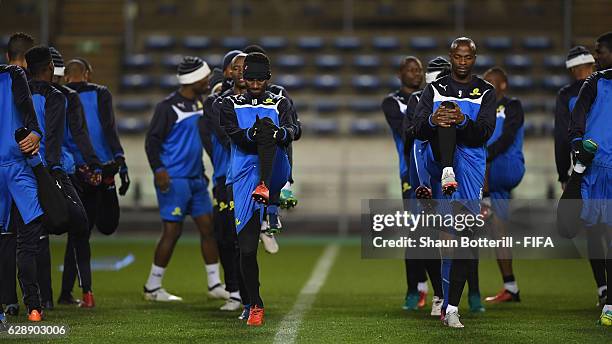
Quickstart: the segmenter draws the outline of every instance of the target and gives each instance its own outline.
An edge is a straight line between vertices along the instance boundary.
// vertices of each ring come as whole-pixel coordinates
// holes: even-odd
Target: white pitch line
[[[325,282],[328,274],[333,265],[339,250],[339,246],[335,244],[327,246],[325,250],[318,260],[316,265],[309,279],[302,289],[292,309],[283,319],[280,324],[274,339],[274,343],[290,344],[295,342],[297,335],[303,316],[311,307],[316,298],[318,292]]]

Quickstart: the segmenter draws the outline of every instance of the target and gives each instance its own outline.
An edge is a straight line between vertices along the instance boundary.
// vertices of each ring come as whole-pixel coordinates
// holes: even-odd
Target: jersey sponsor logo
[[[402,185],[402,192],[407,192],[408,190],[412,189],[411,185],[409,183],[405,182]]]
[[[175,208],[171,214],[171,215],[176,216],[182,216],[182,212],[180,207],[175,207]]]
[[[482,95],[479,89],[480,88],[474,88],[470,94],[470,96],[480,96]]]

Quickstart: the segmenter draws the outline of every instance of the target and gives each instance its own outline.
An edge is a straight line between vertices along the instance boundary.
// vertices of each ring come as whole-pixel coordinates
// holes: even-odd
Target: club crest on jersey
[[[470,94],[470,96],[480,96],[481,94],[480,90],[478,89],[480,88],[474,88]]]
[[[196,104],[197,106],[197,108],[198,110],[203,108],[203,105],[201,101],[199,99]]]
[[[274,103],[273,99],[269,98],[268,98],[264,100],[263,104],[265,105],[274,104]]]
[[[182,212],[180,207],[175,207],[175,208],[171,214],[171,215],[176,216],[182,216]]]
[[[497,109],[496,108],[496,112],[498,112],[498,113],[503,111],[505,110],[505,106],[503,105],[499,105]]]

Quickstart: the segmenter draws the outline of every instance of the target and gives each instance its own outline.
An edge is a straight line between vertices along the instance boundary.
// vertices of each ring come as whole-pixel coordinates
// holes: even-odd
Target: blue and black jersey
[[[496,106],[495,91],[492,85],[479,77],[473,76],[471,81],[467,83],[460,83],[452,79],[451,75],[446,75],[429,84],[424,90],[416,109],[416,118],[415,131],[416,137],[422,140],[432,140],[435,127],[431,121],[431,116],[444,100],[455,102],[466,116],[465,121],[457,126],[457,146],[469,148],[470,155],[485,162],[486,157],[485,146],[494,131],[496,122]]]
[[[53,169],[58,168],[67,169],[74,165],[74,161],[72,155],[64,144],[66,128],[67,124],[66,119],[66,99],[64,95],[47,81],[31,80],[29,84],[33,102],[37,118],[44,137],[40,145],[40,153],[47,165]]]
[[[241,95],[234,95],[223,99],[220,121],[222,127],[231,139],[231,163],[228,171],[227,184],[231,184],[249,171],[253,170],[253,166],[258,164],[257,143],[247,135],[247,129],[251,128],[255,122],[256,116],[260,118],[269,117],[283,131],[285,147],[292,142],[295,131],[295,125],[293,121],[292,107],[288,99],[282,96],[275,95],[267,91],[256,99],[248,93]]]
[[[524,134],[523,123],[524,125],[524,112],[521,104],[519,100],[515,98],[502,97],[497,103],[495,129],[487,143],[487,161],[490,162],[496,159],[506,159],[523,162],[524,160],[522,149]]]
[[[399,90],[386,96],[382,103],[382,109],[386,120],[391,130],[396,147],[399,159],[400,178],[406,178],[408,171],[409,159],[406,151],[412,143],[407,143],[403,134],[403,122],[406,115],[407,105],[410,94],[406,94],[400,90]],[[404,146],[408,144],[408,148]]]
[[[610,115],[612,107],[612,68],[607,70],[596,72],[586,79],[580,90],[579,96],[571,113],[570,122],[570,133],[569,137],[571,142],[584,138],[592,140],[598,144],[598,149],[593,164],[608,168],[612,168],[612,121]]]
[[[287,149],[293,140],[295,131],[293,108],[287,98],[266,91],[260,97],[254,97],[248,93],[241,95],[233,95],[223,99],[220,118],[221,126],[230,138],[231,146],[231,157],[226,184],[232,185],[235,214],[236,231],[240,232],[261,206],[254,201],[251,194],[259,182],[259,160],[257,142],[249,134],[249,130],[255,122],[257,117],[261,118],[268,117],[279,127],[279,134],[282,139],[278,141],[279,149],[276,150],[269,188],[271,194],[278,193],[288,180],[291,170],[287,153]]]
[[[154,172],[164,168],[171,178],[198,178],[202,176],[204,169],[202,160],[203,156],[202,122],[203,110],[203,103],[201,99],[197,98],[193,100],[185,98],[176,90],[157,105],[146,136],[145,147],[150,166]]]
[[[119,139],[116,125],[111,93],[105,86],[84,82],[78,82],[65,85],[78,93],[84,111],[86,123],[92,145],[97,156],[102,163],[105,164],[112,162],[116,157],[123,156],[124,152]],[[86,160],[79,156],[76,161],[81,161]]]
[[[4,165],[19,161],[23,161],[25,159],[14,139],[14,133],[17,129],[25,126],[42,137],[42,132],[38,123],[32,100],[31,93],[29,88],[24,70],[17,66],[5,65],[0,65],[0,165]]]
[[[102,165],[95,152],[89,134],[82,105],[78,93],[66,86],[53,83],[52,85],[61,92],[65,96],[67,101],[66,118],[68,125],[68,129],[65,134],[66,142],[64,143],[72,154],[75,160],[76,165],[81,165],[85,164],[94,165]]]
[[[219,183],[224,183],[229,166],[230,155],[230,145],[229,138],[220,125],[220,114],[223,98],[234,94],[231,88],[229,90],[219,95],[209,95],[204,102],[204,109],[203,126],[205,130],[205,136],[209,137],[211,145],[211,151],[209,154],[214,169],[213,178],[213,182],[215,186]]]
[[[560,89],[556,97],[555,116],[554,128],[555,150],[555,159],[558,175],[558,182],[567,182],[569,178],[571,166],[571,146],[569,138],[569,126],[570,114],[574,107],[581,87],[585,80],[577,80]]]

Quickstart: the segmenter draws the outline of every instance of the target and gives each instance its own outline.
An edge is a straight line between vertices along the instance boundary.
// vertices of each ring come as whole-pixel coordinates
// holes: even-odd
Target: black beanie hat
[[[269,80],[271,76],[270,62],[267,56],[261,53],[256,52],[248,54],[245,58],[244,65],[244,71],[243,75],[244,79],[250,79]]]

